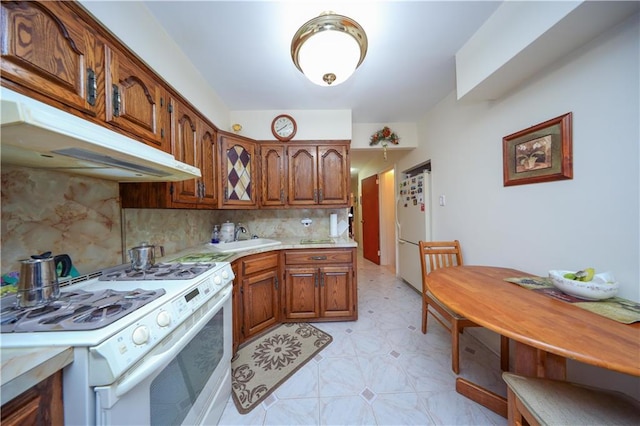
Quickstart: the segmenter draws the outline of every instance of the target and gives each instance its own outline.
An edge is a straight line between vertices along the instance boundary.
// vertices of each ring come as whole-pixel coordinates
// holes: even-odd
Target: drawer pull
[[[312,255],[311,260],[326,260],[327,258],[327,256],[313,256]]]

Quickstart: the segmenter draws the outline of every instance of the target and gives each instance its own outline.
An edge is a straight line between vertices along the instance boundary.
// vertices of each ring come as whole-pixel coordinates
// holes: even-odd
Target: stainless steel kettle
[[[156,246],[143,242],[137,247],[128,250],[129,257],[131,262],[131,267],[135,270],[147,270],[155,264],[156,250]],[[158,246],[160,250],[160,255],[164,256],[164,246]]]
[[[17,305],[22,308],[38,306],[47,304],[58,299],[60,293],[58,280],[57,269],[58,264],[62,265],[61,277],[67,276],[70,272],[72,267],[72,263],[69,255],[63,254],[52,256],[51,252],[46,252],[39,255],[33,255],[28,259],[24,259],[20,260],[21,266],[17,292]]]

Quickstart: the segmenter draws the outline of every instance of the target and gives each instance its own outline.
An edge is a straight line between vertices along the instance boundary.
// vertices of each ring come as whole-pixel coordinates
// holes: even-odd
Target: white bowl
[[[612,274],[610,272],[606,272],[595,274],[592,280],[587,282],[573,280],[564,278],[564,274],[569,273],[574,273],[577,271],[555,270],[550,270],[549,275],[554,286],[563,292],[573,296],[588,300],[600,300],[613,297],[618,293],[619,286]]]

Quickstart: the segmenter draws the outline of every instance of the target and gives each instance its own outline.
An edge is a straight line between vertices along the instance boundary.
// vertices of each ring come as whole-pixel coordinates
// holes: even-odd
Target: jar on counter
[[[233,242],[234,238],[235,224],[228,221],[227,221],[221,225],[220,238],[220,242]]]

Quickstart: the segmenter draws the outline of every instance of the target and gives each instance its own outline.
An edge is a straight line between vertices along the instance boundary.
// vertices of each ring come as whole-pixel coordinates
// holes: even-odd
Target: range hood
[[[1,111],[0,155],[2,163],[83,175],[122,182],[180,181],[200,177],[201,173],[198,168],[176,160],[172,155],[73,115],[7,89],[3,87],[0,93]]]

